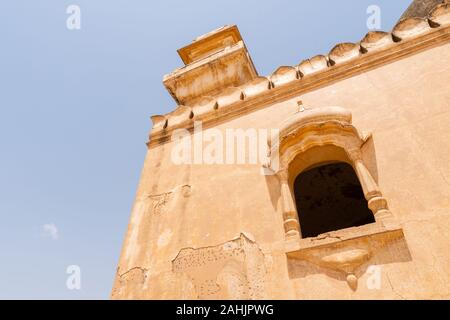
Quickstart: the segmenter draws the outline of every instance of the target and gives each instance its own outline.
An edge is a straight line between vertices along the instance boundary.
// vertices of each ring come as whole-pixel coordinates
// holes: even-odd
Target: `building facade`
[[[164,77],[164,84],[177,103],[176,109],[168,114],[154,116],[147,152],[111,296],[116,299],[446,299],[450,296],[450,5],[444,2],[436,5],[423,17],[403,17],[390,32],[371,31],[358,43],[339,43],[328,54],[315,56],[295,66],[281,66],[269,76],[258,75],[237,27],[227,26],[206,34],[178,51],[185,65]]]

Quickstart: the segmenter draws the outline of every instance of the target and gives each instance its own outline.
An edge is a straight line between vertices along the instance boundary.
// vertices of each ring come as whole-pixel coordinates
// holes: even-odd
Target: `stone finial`
[[[150,117],[153,123],[153,127],[152,130],[154,131],[158,131],[166,128],[168,123],[168,121],[166,117],[162,115],[154,115]]]
[[[342,43],[338,44],[334,47],[332,49],[329,54],[329,58],[331,63],[334,64],[342,63],[351,60],[360,56],[361,55],[360,46],[359,44],[351,43],[346,42],[348,43]]]
[[[426,19],[414,17],[415,18],[405,18],[400,20],[395,26],[392,33],[397,39],[404,40],[409,39],[421,34],[428,32],[430,30],[430,26]]]
[[[362,48],[368,52],[383,48],[384,48],[393,44],[394,42],[391,34],[387,32],[379,31],[371,31],[366,34],[366,36],[361,40],[360,44]]]
[[[216,98],[208,96],[205,96],[200,99],[196,105],[192,107],[194,115],[194,120],[199,120],[203,118],[209,114],[209,113],[214,111],[218,109],[218,103]]]
[[[281,66],[275,70],[270,77],[271,81],[274,86],[275,87],[294,81],[298,79],[299,78],[297,72],[296,68],[295,68],[291,66]]]
[[[323,55],[317,55],[309,59],[304,60],[297,66],[299,73],[303,76],[310,74],[312,74],[325,69],[328,67],[328,63],[327,58]]]
[[[217,99],[218,107],[221,108],[225,107],[234,103],[240,100],[243,100],[244,96],[244,95],[241,89],[239,88],[234,87],[230,87],[230,88],[225,89]]]
[[[256,96],[267,90],[271,89],[271,85],[269,79],[266,77],[258,77],[242,87],[245,98],[250,98],[254,96]]]
[[[193,115],[192,108],[187,106],[181,105],[179,105],[175,110],[169,113],[169,117],[168,126],[174,127],[180,125],[180,124],[188,121],[193,118]]]
[[[450,23],[450,0],[449,1],[448,3],[443,3],[437,6],[431,11],[429,16],[429,20],[438,25],[441,26],[449,25]]]

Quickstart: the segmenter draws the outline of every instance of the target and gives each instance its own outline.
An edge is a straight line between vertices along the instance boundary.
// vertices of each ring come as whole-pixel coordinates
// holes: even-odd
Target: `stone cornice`
[[[394,28],[393,33],[379,32],[370,32],[357,44],[345,43],[336,45],[327,56],[316,56],[301,63],[294,67],[279,67],[270,77],[260,77],[242,86],[225,89],[220,96],[212,97],[204,97],[203,101],[197,105],[191,106],[181,106],[167,115],[151,117],[154,123],[148,144],[149,148],[169,140],[171,133],[178,128],[192,129],[195,120],[202,121],[203,128],[211,127],[248,113],[337,82],[376,68],[417,53],[446,43],[450,41],[449,4],[444,4],[436,7],[430,15],[434,20],[411,18],[401,20]]]

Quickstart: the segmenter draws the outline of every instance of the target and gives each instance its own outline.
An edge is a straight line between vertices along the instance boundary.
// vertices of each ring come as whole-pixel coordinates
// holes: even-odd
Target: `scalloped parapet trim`
[[[446,41],[450,39],[450,3],[441,3],[434,8],[427,19],[419,18],[409,18],[401,19],[394,27],[392,32],[374,31],[369,31],[359,43],[341,43],[334,46],[327,55],[318,55],[305,60],[294,66],[282,66],[278,68],[268,77],[260,76],[238,87],[229,87],[215,96],[204,96],[191,106],[179,106],[169,114],[152,116],[153,126],[150,136],[151,140],[148,145],[161,141],[165,141],[170,132],[177,128],[191,128],[194,120],[215,120],[233,114],[242,114],[258,108],[254,107],[269,99],[264,98],[269,94],[275,95],[271,102],[276,100],[281,96],[280,91],[287,92],[286,97],[292,96],[293,91],[304,91],[322,85],[326,80],[319,76],[329,74],[334,76],[328,82],[345,78],[345,76],[335,77],[335,73],[352,74],[347,71],[356,65],[358,67],[372,56],[373,60],[377,60],[376,55],[390,50],[394,51],[397,58],[403,56],[399,51],[406,50],[410,47],[412,52],[416,51],[413,46],[417,46],[419,50],[427,46],[432,46],[437,41],[429,41],[428,45],[423,45],[425,40],[416,45],[416,40],[436,32],[439,39]],[[367,62],[372,65],[381,65],[388,62],[388,58],[381,58],[384,61]],[[252,106],[237,110],[236,106],[244,102]],[[406,45],[413,42],[411,46]]]

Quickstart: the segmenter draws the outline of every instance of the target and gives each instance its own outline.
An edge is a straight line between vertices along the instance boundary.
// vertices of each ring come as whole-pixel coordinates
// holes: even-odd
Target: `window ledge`
[[[356,269],[369,260],[379,250],[393,242],[404,237],[402,227],[392,219],[387,219],[381,222],[377,222],[357,227],[353,227],[325,233],[315,237],[301,239],[296,235],[285,240],[285,251],[289,259],[305,260],[319,266],[346,274],[348,284],[354,291],[357,286],[357,279],[355,275]]]

